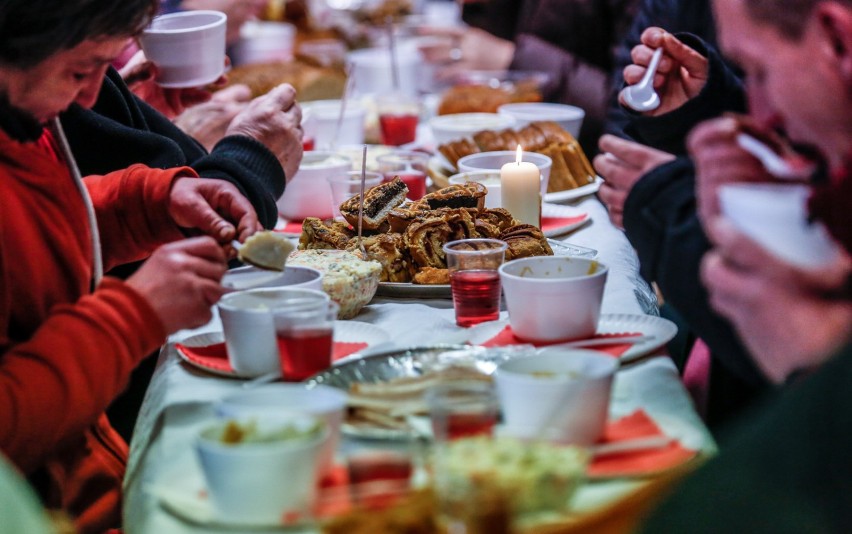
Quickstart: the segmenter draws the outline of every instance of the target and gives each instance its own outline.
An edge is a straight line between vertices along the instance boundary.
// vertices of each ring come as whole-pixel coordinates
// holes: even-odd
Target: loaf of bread
[[[282,83],[291,83],[297,91],[299,101],[306,101],[328,99],[337,99],[342,96],[346,81],[346,76],[341,69],[310,64],[305,61],[295,60],[287,62],[272,62],[241,65],[233,68],[228,74],[228,85],[239,84],[245,84],[251,89],[253,97],[263,95]]]

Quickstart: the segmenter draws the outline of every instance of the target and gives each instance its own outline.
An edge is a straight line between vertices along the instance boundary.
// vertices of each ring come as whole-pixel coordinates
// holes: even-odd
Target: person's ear
[[[829,1],[818,4],[816,8],[817,19],[821,29],[827,39],[840,74],[850,87],[852,84],[852,8],[845,4],[840,2]]]

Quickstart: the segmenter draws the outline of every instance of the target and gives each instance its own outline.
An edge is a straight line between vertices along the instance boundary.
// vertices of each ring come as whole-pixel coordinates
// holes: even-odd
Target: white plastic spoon
[[[764,143],[751,135],[744,133],[737,134],[736,140],[739,146],[758,159],[769,173],[778,178],[793,180],[802,180],[808,178],[815,170],[812,165],[806,165],[800,168],[795,167]]]
[[[641,112],[651,111],[659,107],[661,101],[653,86],[653,80],[657,70],[663,52],[662,48],[657,48],[654,53],[649,65],[643,77],[637,84],[626,87],[621,91],[622,99],[624,104],[636,111]]]

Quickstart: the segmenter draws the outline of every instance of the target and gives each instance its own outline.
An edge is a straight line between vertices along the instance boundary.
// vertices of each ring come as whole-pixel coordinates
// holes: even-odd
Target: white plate
[[[604,180],[599,176],[597,176],[594,182],[577,188],[549,193],[544,196],[544,200],[547,202],[563,202],[580,198],[597,192]]]
[[[577,219],[567,224],[550,228],[546,227],[544,219],[542,222],[542,228],[543,232],[546,237],[553,237],[568,233],[586,224],[590,219],[588,212],[577,208],[544,202],[542,205],[542,218],[568,218]]]
[[[301,532],[310,521],[303,521],[292,524],[272,523],[263,521],[251,522],[237,522],[217,517],[214,511],[212,503],[207,495],[206,485],[200,475],[193,475],[173,479],[167,484],[150,485],[146,486],[145,491],[154,497],[161,507],[180,520],[195,525],[224,529],[234,532],[243,532],[253,530],[275,531],[290,530],[298,528]]]
[[[663,346],[677,334],[677,327],[673,322],[657,316],[633,314],[601,314],[599,321],[597,333],[602,334],[633,333],[639,333],[646,336],[653,336],[653,338],[636,344],[630,347],[620,358],[623,363],[629,362],[646,355]],[[466,342],[476,345],[486,342],[502,331],[509,323],[508,319],[482,323],[466,330]],[[617,338],[613,341],[617,344]],[[589,347],[592,351],[595,347]]]
[[[444,284],[423,285],[419,284],[396,282],[380,282],[376,294],[378,296],[400,298],[439,299],[448,299],[452,297],[450,285]],[[571,256],[593,258],[597,257],[598,251],[593,249],[563,242],[552,239],[548,239],[555,256]]]
[[[595,182],[577,188],[554,192],[546,193],[543,200],[546,202],[563,202],[578,199],[597,192],[604,180],[600,176],[596,176]],[[429,161],[428,165],[431,172],[443,176],[447,179],[458,172],[440,152],[436,152]]]
[[[364,351],[390,341],[390,336],[385,330],[378,326],[358,321],[344,320],[337,320],[334,325],[334,342],[349,343],[367,343]],[[230,369],[226,370],[206,365],[191,358],[177,347],[176,352],[181,359],[193,367],[218,376],[233,378],[255,378],[242,376]],[[181,344],[191,347],[201,347],[224,343],[224,334],[220,332],[210,332],[194,335],[180,341]],[[339,359],[335,363],[354,360],[361,357],[361,350]]]

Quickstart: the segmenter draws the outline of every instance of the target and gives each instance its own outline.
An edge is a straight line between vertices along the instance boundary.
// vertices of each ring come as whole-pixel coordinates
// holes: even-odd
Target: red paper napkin
[[[287,234],[302,234],[303,221],[287,221],[283,228],[276,228],[275,231]]]
[[[581,222],[588,218],[588,214],[578,215],[580,216],[568,217],[541,217],[541,230],[544,232],[573,225]]]
[[[495,336],[481,344],[483,347],[497,347],[510,345],[527,344],[531,344],[537,347],[542,347],[557,344],[565,341],[543,342],[532,342],[526,341],[515,336],[509,324]],[[614,341],[612,345],[603,345],[591,347],[590,349],[607,353],[618,358],[633,346],[632,344],[618,343]],[[642,335],[637,332],[635,333],[599,334],[591,339],[615,338]]]
[[[667,445],[659,448],[595,456],[587,471],[588,477],[610,477],[648,475],[682,464],[696,455],[697,451],[683,447],[676,439]],[[612,443],[639,438],[665,435],[645,411],[640,409],[620,419],[608,422],[600,443]]]
[[[177,343],[176,348],[181,351],[189,361],[201,367],[224,373],[235,373],[229,362],[227,356],[226,347],[224,343],[220,343],[201,347],[191,347]],[[335,361],[365,348],[369,345],[363,342],[334,342],[333,349],[332,360]]]

